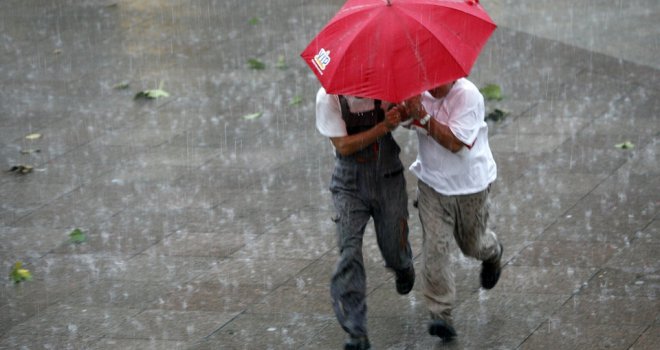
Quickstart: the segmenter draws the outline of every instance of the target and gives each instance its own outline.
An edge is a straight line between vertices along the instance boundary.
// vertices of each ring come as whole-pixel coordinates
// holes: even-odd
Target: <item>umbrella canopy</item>
[[[437,86],[468,75],[482,48],[497,27],[477,0],[348,0],[302,52],[301,56],[313,71],[328,93],[351,95],[398,102]]]

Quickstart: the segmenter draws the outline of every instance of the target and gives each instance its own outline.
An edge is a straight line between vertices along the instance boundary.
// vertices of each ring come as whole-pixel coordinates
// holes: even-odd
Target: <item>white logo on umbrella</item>
[[[316,67],[319,71],[320,74],[323,75],[323,72],[328,64],[331,62],[330,53],[329,49],[327,52],[324,48],[321,48],[319,52],[313,57],[312,61]]]

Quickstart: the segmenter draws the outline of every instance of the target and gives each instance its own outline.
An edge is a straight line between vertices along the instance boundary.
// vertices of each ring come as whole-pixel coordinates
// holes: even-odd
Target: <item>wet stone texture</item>
[[[344,1],[299,0],[257,1],[221,0],[184,1],[170,0],[0,0],[0,274],[0,349],[339,349],[346,337],[334,318],[328,288],[337,255],[332,205],[327,187],[334,164],[332,146],[314,128],[314,102],[318,81],[297,55]],[[498,165],[498,179],[492,188],[490,225],[505,245],[504,272],[498,285],[491,292],[479,289],[479,262],[464,258],[452,242],[457,294],[454,316],[458,339],[447,345],[427,334],[428,317],[420,280],[422,232],[413,202],[417,179],[405,172],[410,200],[410,235],[419,281],[408,296],[396,294],[393,274],[384,268],[371,223],[366,229],[363,256],[368,278],[369,332],[373,349],[660,349],[660,217],[660,119],[660,72],[657,49],[659,3],[655,0],[558,2],[495,0],[482,3],[499,25],[469,76],[479,87],[492,82],[502,86],[504,99],[486,102],[487,111],[497,108],[508,113],[502,121],[489,121],[490,142]],[[413,133],[397,129],[394,134],[402,149],[401,159],[408,166],[415,158],[418,144]],[[16,284],[7,277],[18,260],[32,273],[32,280]],[[140,91],[161,88],[171,96],[148,101],[132,99]],[[23,176],[6,170],[18,165],[31,165],[34,171]],[[85,240],[74,244],[68,234],[79,227]],[[250,58],[264,62],[265,70],[249,69]],[[614,147],[626,141],[635,145],[631,150]]]

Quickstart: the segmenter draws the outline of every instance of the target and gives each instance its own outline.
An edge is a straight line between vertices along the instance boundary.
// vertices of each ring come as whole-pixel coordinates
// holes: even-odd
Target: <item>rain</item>
[[[315,97],[320,83],[299,54],[344,3],[340,0],[2,0],[0,6],[0,272],[0,349],[339,349],[346,338],[331,308],[329,282],[338,257],[333,206],[328,188],[334,165],[333,145],[315,127]],[[373,349],[660,349],[660,214],[660,59],[660,3],[656,0],[585,0],[581,1],[481,0],[497,27],[468,76],[479,87],[496,84],[502,95],[487,99],[489,141],[499,172],[491,191],[489,224],[505,246],[502,279],[492,291],[479,288],[479,261],[464,257],[452,242],[452,264],[458,292],[454,315],[458,339],[448,344],[427,333],[428,314],[420,284],[422,229],[414,204],[418,180],[406,169],[410,234],[418,281],[410,295],[397,295],[393,274],[385,268],[370,221],[364,239],[369,335]],[[405,168],[417,158],[417,140],[414,133],[399,127],[394,132]]]

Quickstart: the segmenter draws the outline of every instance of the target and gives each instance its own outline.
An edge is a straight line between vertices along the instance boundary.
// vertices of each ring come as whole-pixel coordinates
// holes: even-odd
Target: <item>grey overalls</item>
[[[330,188],[334,204],[337,211],[336,223],[340,256],[332,279],[330,288],[334,311],[340,324],[345,331],[354,336],[366,336],[366,279],[362,251],[363,234],[370,217],[373,217],[378,244],[387,268],[402,270],[412,266],[412,254],[408,238],[407,217],[408,219],[406,184],[403,172],[403,166],[399,158],[400,149],[389,132],[376,142],[349,156],[342,156],[337,152]],[[358,113],[351,113],[347,100],[340,95],[341,111],[349,136],[369,129],[385,118],[384,112],[380,106],[382,101],[376,100],[374,110]]]

